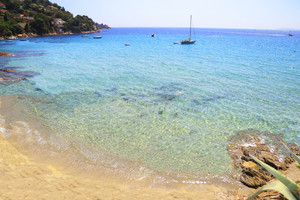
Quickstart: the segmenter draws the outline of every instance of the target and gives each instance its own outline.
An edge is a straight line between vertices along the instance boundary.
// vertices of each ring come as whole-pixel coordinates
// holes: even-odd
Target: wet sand
[[[238,191],[228,191],[221,187],[210,185],[206,185],[200,186],[196,189],[189,189],[185,187],[173,189],[163,188],[156,188],[144,187],[133,184],[118,183],[114,178],[102,177],[92,177],[88,175],[77,174],[45,161],[37,161],[22,153],[11,143],[6,139],[3,134],[0,134],[0,199],[6,200],[27,199],[83,199],[87,200],[114,199],[138,199],[142,200],[165,199],[205,199],[209,200],[216,199],[237,199]]]

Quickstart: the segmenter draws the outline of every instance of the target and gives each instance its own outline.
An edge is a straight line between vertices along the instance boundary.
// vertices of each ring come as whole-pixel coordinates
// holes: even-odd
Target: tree
[[[8,14],[6,12],[4,15],[4,21],[8,21]]]
[[[25,28],[25,32],[28,33],[32,32],[30,25],[27,23],[26,22]]]
[[[6,23],[1,23],[0,26],[0,35],[5,36],[11,36],[12,35],[12,31],[9,29],[9,25]]]
[[[32,0],[25,0],[23,3],[23,8],[25,9],[29,9],[31,4],[33,3]]]
[[[17,24],[15,24],[11,26],[10,30],[11,30],[13,35],[22,34],[24,33],[24,29],[19,25]]]
[[[65,31],[70,31],[74,33],[79,33],[83,31],[87,31],[94,30],[94,26],[95,24],[93,20],[87,16],[76,15],[78,16],[74,17],[72,13],[66,11],[64,7],[62,7],[55,3],[52,3],[48,0],[0,0],[0,2],[4,3],[8,11],[0,13],[0,26],[1,24],[0,36],[8,36],[15,35],[26,32],[27,33],[36,33],[40,35],[46,34],[50,32],[55,32],[61,28]],[[62,26],[58,26],[53,23],[54,18],[60,18],[65,22]],[[32,21],[26,24],[25,29],[18,25],[18,22],[23,22],[26,21]],[[25,17],[34,17],[33,21]],[[24,18],[18,16],[24,14]]]
[[[16,1],[8,0],[6,4],[5,3],[7,10],[9,10],[15,12],[20,8],[20,1]]]
[[[48,33],[49,33],[49,29],[46,25],[45,21],[41,18],[38,18],[36,19],[32,22],[30,24],[31,27],[33,32],[39,34],[37,35],[42,35]]]

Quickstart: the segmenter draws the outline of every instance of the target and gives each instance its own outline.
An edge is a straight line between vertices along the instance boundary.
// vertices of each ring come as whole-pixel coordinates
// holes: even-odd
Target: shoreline
[[[87,168],[78,165],[78,156],[75,152],[71,150],[59,152],[58,156],[52,156],[57,153],[55,147],[40,149],[44,147],[43,135],[36,130],[32,130],[25,122],[19,121],[24,117],[18,109],[12,109],[9,105],[15,105],[10,96],[0,97],[0,199],[6,200],[11,199],[42,199],[49,200],[54,198],[61,199],[85,199],[89,200],[108,199],[130,200],[134,199],[145,200],[161,199],[163,200],[180,199],[197,200],[201,199],[210,200],[224,199],[231,200],[243,200],[248,198],[256,189],[249,188],[240,184],[212,183],[197,184],[185,183],[171,184],[173,183],[151,185],[139,180],[126,180],[120,173],[109,173],[105,170],[100,172],[95,173]],[[293,163],[285,174],[293,180],[300,176],[300,171]],[[102,169],[91,165],[92,170],[100,170]],[[135,173],[139,173],[137,169],[132,169]],[[43,125],[36,123],[37,127]],[[12,112],[7,116],[7,111]]]
[[[1,153],[0,160],[1,160],[0,171],[1,176],[0,180],[0,198],[5,200],[10,199],[53,199],[54,196],[57,199],[107,199],[122,199],[126,200],[135,199],[145,200],[160,199],[204,199],[208,200],[225,198],[234,200],[239,198],[234,190],[229,193],[220,187],[207,185],[204,186],[195,191],[184,187],[175,189],[161,188],[152,188],[142,187],[135,184],[126,184],[118,182],[118,180],[103,178],[94,178],[75,174],[50,163],[33,161],[31,158],[21,153],[0,134]]]
[[[6,37],[2,36],[0,37],[0,41],[10,40],[17,39],[29,38],[42,37],[54,36],[69,35],[73,35],[88,34],[95,33],[106,32],[102,30],[96,30],[94,31],[86,31],[79,33],[73,33],[69,32],[61,33],[51,33],[42,35],[38,35],[33,33],[26,34],[22,34],[22,37],[21,35],[19,36],[14,36]]]
[[[143,200],[152,199],[203,199],[210,200],[223,198],[235,200],[244,197],[251,193],[251,189],[230,188],[215,184],[178,184],[174,185],[170,184],[150,186],[139,181],[129,180],[125,180],[118,174],[111,174],[103,173],[97,176],[88,171],[84,171],[74,163],[68,167],[62,164],[65,158],[48,159],[46,155],[39,155],[45,152],[38,151],[39,147],[33,142],[29,140],[33,139],[21,136],[27,131],[21,126],[19,122],[13,123],[2,115],[0,121],[0,147],[1,151],[0,160],[0,198],[7,199],[15,198],[26,199],[51,199],[55,198],[78,199],[139,199]],[[26,148],[24,144],[20,144],[20,140],[25,140],[34,147],[35,151]],[[6,107],[5,97],[0,97],[0,108]],[[19,113],[12,109],[12,118]],[[61,156],[69,157],[67,152],[62,152]],[[9,126],[10,132],[6,131]],[[52,152],[47,152],[50,156]],[[1,115],[3,114],[3,110],[1,110]]]

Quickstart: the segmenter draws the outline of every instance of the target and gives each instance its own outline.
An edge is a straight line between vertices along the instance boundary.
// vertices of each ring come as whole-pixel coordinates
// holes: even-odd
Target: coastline
[[[25,38],[42,37],[52,36],[67,35],[75,35],[86,34],[97,33],[104,32],[104,31],[99,29],[99,30],[90,31],[86,31],[79,33],[66,32],[62,33],[51,33],[42,35],[38,35],[33,33],[26,34],[22,34],[17,36],[13,36],[7,37],[2,36],[0,37],[0,41],[6,40],[19,39]]]
[[[103,178],[96,178],[74,174],[57,166],[50,163],[32,161],[31,158],[21,153],[0,134],[1,158],[0,198],[5,200],[6,199],[53,199],[54,196],[57,199],[130,199],[138,199],[142,200],[153,199],[218,199],[222,198],[229,199],[239,199],[235,196],[228,195],[223,189],[216,186],[207,185],[196,191],[190,191],[186,188],[169,189],[163,188],[146,188],[135,185],[122,184],[116,180]]]
[[[170,189],[160,188],[145,188],[134,185],[129,185],[120,183],[115,180],[102,178],[95,178],[74,174],[49,163],[37,162],[33,161],[27,156],[21,153],[0,134],[1,158],[0,199],[53,199],[54,196],[57,199],[139,199],[143,200],[152,199],[218,199],[222,198],[229,199],[239,199],[235,196],[230,197],[223,189],[216,186],[205,186],[201,187],[201,190],[193,191],[189,191],[185,188]]]
[[[13,123],[4,116],[1,116],[0,125],[0,147],[1,151],[0,160],[0,199],[51,199],[55,198],[76,199],[139,199],[143,200],[152,199],[203,199],[210,200],[224,198],[233,200],[246,198],[247,194],[251,194],[251,189],[246,189],[230,188],[214,184],[204,184],[196,185],[178,184],[175,186],[146,186],[138,181],[127,181],[117,177],[118,175],[103,174],[99,176],[77,169],[76,164],[71,167],[63,166],[59,160],[51,159],[38,155],[39,151],[32,151],[25,148],[17,138],[21,136],[20,140],[29,140],[33,138],[22,137],[23,132],[27,132],[17,122]],[[2,107],[7,106],[6,97],[1,97],[0,100]],[[13,111],[12,117],[16,116],[17,112]],[[68,156],[64,151],[62,155]],[[8,134],[7,128],[8,126],[10,130]],[[3,114],[3,110],[1,110],[1,115]]]

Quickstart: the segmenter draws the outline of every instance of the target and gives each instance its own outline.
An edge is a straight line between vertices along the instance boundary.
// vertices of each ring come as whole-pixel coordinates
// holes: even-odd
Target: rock
[[[241,182],[247,186],[252,188],[256,188],[265,184],[272,179],[272,176],[265,170],[259,165],[258,165],[251,167],[246,166],[242,165],[241,167],[242,171],[242,174],[239,179],[240,181]]]
[[[242,167],[251,168],[253,168],[257,166],[257,164],[251,161],[247,161],[249,162],[244,162],[242,165]]]
[[[5,69],[0,69],[0,84],[7,85],[14,83],[19,82],[25,79],[35,77],[33,76],[40,75],[39,73],[30,71],[22,71],[16,70],[13,68],[3,68]]]
[[[281,155],[279,150],[276,146],[280,146],[280,136],[267,133],[259,133],[255,131],[247,131],[229,139],[227,147],[227,150],[232,160],[233,169],[235,170],[237,174],[236,178],[241,182],[247,186],[252,188],[256,188],[264,185],[274,177],[262,167],[256,163],[249,155],[249,154],[253,155],[262,161],[273,167],[278,170],[286,171],[289,166],[295,159],[290,156],[285,156]],[[272,142],[278,142],[274,145],[266,144],[265,140],[266,138]],[[292,147],[296,149],[300,152],[300,148]],[[292,151],[296,153],[296,150]]]
[[[12,54],[5,52],[0,52],[0,56],[12,56]]]
[[[0,69],[0,71],[11,72],[15,71],[14,70],[14,69],[7,68],[5,69]]]
[[[164,110],[160,110],[159,109],[158,114],[162,115],[166,112]]]
[[[268,191],[261,193],[257,198],[256,196],[255,200],[270,200],[274,199],[279,200],[289,200],[287,199],[283,196],[283,195],[276,191],[272,190],[268,190]]]

